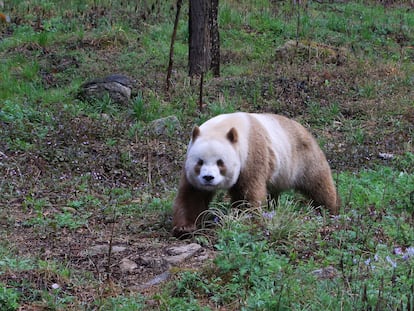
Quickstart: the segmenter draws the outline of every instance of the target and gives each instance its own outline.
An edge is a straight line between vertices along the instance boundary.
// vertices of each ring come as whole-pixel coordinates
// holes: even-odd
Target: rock
[[[60,285],[56,283],[53,283],[51,286],[52,289],[56,290],[60,288]]]
[[[138,267],[137,263],[127,258],[123,258],[120,263],[119,267],[120,267],[121,272],[125,273],[129,273],[136,269]]]
[[[80,98],[87,101],[96,99],[101,100],[106,96],[109,96],[113,102],[120,104],[127,104],[130,100],[132,91],[136,82],[135,80],[131,78],[124,75],[117,74],[113,74],[106,77],[102,78],[95,79],[87,82],[82,85],[79,91],[78,96]]]
[[[191,244],[177,246],[171,247],[166,250],[167,254],[172,255],[178,255],[191,252],[193,253],[199,250],[201,247],[199,244],[195,243],[189,243]]]
[[[307,61],[311,59],[326,63],[342,64],[346,61],[347,57],[346,50],[339,49],[335,47],[313,41],[300,40],[300,41],[293,40],[289,40],[282,46],[276,49],[275,54],[277,60],[286,61],[290,61],[296,58],[303,61]]]
[[[162,269],[167,268],[170,266],[169,265],[164,258],[160,257],[152,257],[146,256],[143,256],[139,257],[139,264],[143,266],[149,267],[153,269]]]
[[[164,118],[163,118],[152,121],[150,125],[151,130],[154,134],[159,136],[164,135],[168,135],[169,133],[173,133],[182,129],[179,121],[177,117],[175,116],[169,116]]]
[[[152,279],[145,283],[131,288],[132,291],[135,291],[140,290],[138,291],[144,290],[148,288],[159,284],[166,281],[170,278],[171,274],[168,270],[156,276]]]
[[[81,253],[82,256],[94,256],[98,255],[107,254],[109,250],[109,245],[105,244],[103,245],[97,245],[93,246],[86,250]],[[122,246],[112,246],[112,253],[122,252],[126,250],[126,247]]]
[[[168,263],[173,264],[178,264],[197,253],[201,248],[200,244],[195,243],[191,243],[191,244],[173,247],[168,248],[166,251],[170,256],[166,257],[165,259]]]
[[[312,271],[313,274],[319,279],[331,279],[335,278],[338,274],[338,273],[337,269],[331,266],[327,266],[327,267],[319,269]]]
[[[381,153],[381,151],[378,155],[379,158],[385,160],[390,160],[394,158],[394,154],[388,153]]]

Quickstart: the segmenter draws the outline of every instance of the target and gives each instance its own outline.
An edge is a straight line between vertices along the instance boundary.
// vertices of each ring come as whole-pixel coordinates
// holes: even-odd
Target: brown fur
[[[214,193],[200,190],[192,186],[187,180],[184,169],[181,176],[178,195],[175,200],[173,210],[173,226],[174,224],[173,235],[178,236],[196,230],[196,219],[202,212],[208,209],[208,206],[213,197]]]
[[[314,138],[305,128],[295,121],[279,116],[275,116],[285,129],[290,129],[286,132],[291,136],[291,141],[295,142],[294,149],[292,153],[294,162],[300,161],[305,168],[302,175],[296,178],[296,184],[294,189],[299,191],[313,200],[313,206],[324,205],[333,216],[339,214],[340,200],[336,190],[329,165],[323,152]]]
[[[282,190],[294,189],[299,191],[311,198],[316,206],[323,205],[333,214],[338,214],[340,201],[336,191],[329,166],[324,155],[316,141],[306,129],[297,122],[278,115],[267,115],[277,120],[288,137],[288,141],[291,151],[288,155],[288,160],[282,158],[272,147],[272,139],[261,123],[255,117],[248,115],[249,123],[248,152],[244,167],[241,171],[237,183],[229,191],[232,202],[246,201],[254,206],[258,206],[266,202],[268,192],[276,199]],[[189,183],[183,170],[178,193],[173,206],[174,213],[173,218],[173,232],[174,236],[180,236],[184,233],[192,231],[196,228],[196,220],[200,213],[207,209],[213,197],[214,192],[198,190]],[[233,127],[226,136],[231,142],[237,143],[239,133]],[[271,181],[272,176],[277,169],[283,170],[283,178]],[[191,135],[194,141],[200,134],[200,129],[196,127]],[[287,167],[276,167],[279,162]]]
[[[259,206],[266,201],[267,191],[267,181],[269,180],[274,169],[274,164],[275,156],[273,150],[269,149],[270,140],[266,133],[261,129],[260,125],[256,119],[250,117],[251,127],[249,135],[249,151],[246,164],[245,165],[248,169],[243,170],[240,174],[237,184],[229,190],[232,202],[238,202],[244,200],[255,206]]]

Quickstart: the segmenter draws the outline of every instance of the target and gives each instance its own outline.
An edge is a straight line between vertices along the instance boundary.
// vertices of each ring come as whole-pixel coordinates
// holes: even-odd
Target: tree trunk
[[[220,77],[220,42],[219,38],[218,17],[218,8],[219,0],[212,0],[210,15],[210,22],[211,50],[211,60],[210,69],[212,70],[214,77]]]
[[[208,70],[211,58],[210,50],[209,46],[210,40],[209,24],[210,0],[190,0],[189,7],[189,72],[190,76],[199,75]]]
[[[208,70],[213,69],[213,73],[215,76],[219,76],[219,65],[220,59],[219,54],[219,38],[217,18],[218,12],[218,0],[190,0],[189,3],[189,75],[192,76],[207,72]]]

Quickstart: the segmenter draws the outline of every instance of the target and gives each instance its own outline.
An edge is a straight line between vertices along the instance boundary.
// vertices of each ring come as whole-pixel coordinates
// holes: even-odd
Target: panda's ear
[[[238,135],[237,131],[234,127],[232,128],[231,128],[227,134],[227,140],[228,138],[231,143],[237,143],[238,139]]]
[[[200,135],[200,130],[198,126],[196,126],[193,128],[192,135],[192,141],[194,142],[196,138]]]

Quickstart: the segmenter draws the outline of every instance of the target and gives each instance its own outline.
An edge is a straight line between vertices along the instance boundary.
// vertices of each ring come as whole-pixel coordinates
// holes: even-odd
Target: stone
[[[284,61],[291,61],[295,58],[302,61],[317,60],[323,63],[343,64],[346,60],[348,56],[346,50],[341,49],[328,45],[320,43],[314,41],[298,40],[300,41],[293,40],[289,40],[282,46],[276,49],[275,54],[277,60]]]
[[[134,272],[133,271],[139,266],[135,262],[127,258],[123,258],[120,263],[119,267],[120,267],[121,272],[126,273]]]
[[[179,121],[177,117],[175,116],[170,116],[158,119],[151,122],[150,126],[152,133],[158,136],[167,135],[181,130],[181,126]]]
[[[161,257],[141,256],[138,261],[140,265],[152,268],[153,269],[159,269],[168,268],[169,265],[168,264],[165,259]]]
[[[133,88],[136,83],[137,82],[133,79],[124,75],[118,74],[112,74],[102,78],[94,79],[83,84],[80,88],[78,95],[80,99],[89,101],[95,99],[102,100],[105,96],[109,96],[112,101],[116,103],[125,105],[129,102]]]
[[[173,264],[178,264],[189,258],[194,255],[201,249],[201,245],[200,245],[196,243],[191,243],[191,244],[172,247],[168,248],[166,251],[169,256],[165,257],[165,259],[168,263]]]
[[[379,158],[385,160],[390,160],[394,158],[394,154],[390,153],[386,153],[384,152],[383,154],[381,151],[378,155]]]
[[[327,266],[327,267],[319,269],[312,271],[313,274],[319,279],[332,279],[336,277],[337,277],[338,273],[337,269],[331,266]]]
[[[97,245],[93,246],[86,250],[81,253],[81,255],[86,256],[94,256],[98,255],[107,254],[109,251],[109,246],[108,244],[104,244],[102,245]],[[116,253],[125,251],[126,249],[126,247],[122,246],[112,246],[112,253]]]

